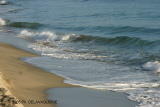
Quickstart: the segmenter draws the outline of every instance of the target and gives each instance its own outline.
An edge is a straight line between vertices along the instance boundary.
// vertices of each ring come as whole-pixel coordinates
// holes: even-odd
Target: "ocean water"
[[[24,59],[28,62],[43,68],[66,78],[65,82],[68,83],[101,90],[107,90],[118,91],[128,93],[128,98],[132,100],[140,102],[140,107],[160,107],[160,84],[159,86],[160,80],[160,24],[160,0],[44,0],[8,0],[6,5],[0,5],[0,40],[9,43],[13,44],[19,47],[33,51],[42,55],[41,57]]]

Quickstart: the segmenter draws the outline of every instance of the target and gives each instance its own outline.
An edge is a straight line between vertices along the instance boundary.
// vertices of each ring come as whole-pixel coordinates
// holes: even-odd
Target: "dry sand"
[[[14,96],[20,100],[24,100],[27,101],[32,100],[36,101],[37,100],[41,101],[42,100],[46,100],[47,98],[46,93],[45,95],[45,90],[49,88],[54,88],[67,87],[71,87],[71,85],[67,84],[66,85],[63,81],[65,80],[63,78],[56,75],[52,74],[48,72],[45,72],[39,68],[33,66],[20,60],[20,58],[25,57],[36,57],[37,55],[18,49],[12,46],[6,44],[0,43],[0,71],[3,75],[3,79],[5,80],[5,87],[7,87]],[[52,107],[56,105],[51,104],[29,104],[27,103],[23,105],[26,107]]]

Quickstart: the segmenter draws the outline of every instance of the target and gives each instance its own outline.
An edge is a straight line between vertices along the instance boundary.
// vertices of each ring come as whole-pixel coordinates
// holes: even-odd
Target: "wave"
[[[84,43],[83,42],[96,44],[101,45],[114,45],[128,47],[132,46],[136,47],[153,46],[153,45],[158,46],[159,43],[160,45],[160,40],[153,41],[143,40],[141,38],[135,37],[122,36],[116,37],[102,37],[92,36],[82,35],[70,34],[58,35],[54,32],[48,31],[36,32],[25,30],[24,30],[19,34],[20,35],[18,36],[23,38],[32,40],[37,41],[41,40],[51,42],[57,41],[68,42],[80,42]]]
[[[123,34],[128,33],[126,34],[130,33],[128,34],[132,33],[131,34],[135,33],[146,34],[160,34],[160,29],[158,28],[141,27],[129,26],[88,26],[86,27],[81,26],[77,27],[55,27],[53,28],[60,29],[71,30],[75,31],[79,31],[94,32],[105,32],[105,34]]]
[[[147,46],[155,44],[160,43],[160,41],[159,40],[153,41],[143,40],[140,38],[135,37],[121,36],[112,38],[110,37],[111,38],[107,37],[102,37],[92,36],[80,35],[76,36],[78,35],[72,35],[74,34],[70,35],[64,36],[62,40],[64,40],[74,42],[92,42],[104,45],[107,44],[111,45],[126,46]]]
[[[47,42],[52,41],[57,41],[55,40],[59,37],[53,32],[47,31],[38,32],[34,32],[26,30],[22,30],[18,36],[19,37],[26,39],[28,39],[34,41],[49,41]]]
[[[11,22],[7,25],[11,27],[21,28],[25,28],[36,29],[40,27],[41,26],[43,25],[35,22]]]
[[[2,0],[0,1],[0,5],[8,5],[10,3],[8,1]]]
[[[153,34],[157,33],[155,34],[160,34],[160,29],[158,28],[152,28],[140,27],[126,26],[122,26],[118,27],[109,27],[112,31],[112,33],[118,33],[129,32],[134,33],[132,32],[137,33],[146,33],[144,34],[149,33],[155,33]]]
[[[36,29],[42,26],[42,24],[34,22],[11,22],[11,21],[6,19],[0,18],[0,26],[6,26],[19,28],[23,28]]]
[[[148,62],[143,65],[143,68],[146,70],[154,71],[156,73],[160,73],[160,62],[159,61],[156,61],[152,62]]]
[[[0,18],[0,26],[3,26],[8,25],[6,24],[10,21],[2,18]]]

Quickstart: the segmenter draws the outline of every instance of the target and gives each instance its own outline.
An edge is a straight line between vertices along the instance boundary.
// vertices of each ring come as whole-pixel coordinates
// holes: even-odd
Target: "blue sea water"
[[[24,49],[34,51],[42,55],[42,57],[25,59],[28,62],[34,64],[49,71],[65,77],[67,83],[80,85],[86,87],[99,89],[125,92],[129,94],[129,99],[141,102],[139,106],[146,107],[159,107],[160,96],[159,91],[159,86],[160,80],[159,78],[160,66],[160,1],[158,0],[44,0],[8,0],[8,5],[0,5],[0,40],[9,43],[13,44]]]

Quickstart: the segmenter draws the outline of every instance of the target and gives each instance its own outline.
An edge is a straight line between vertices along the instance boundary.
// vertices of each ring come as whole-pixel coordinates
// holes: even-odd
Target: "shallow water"
[[[160,81],[159,77],[160,59],[160,15],[160,1],[158,0],[150,1],[152,0],[76,0],[34,0],[36,1],[28,0],[10,0],[8,5],[0,5],[0,41],[9,43],[26,50],[33,51],[42,55],[42,57],[25,59],[28,62],[44,68],[49,71],[65,77],[67,83],[80,85],[86,87],[107,90],[111,90],[129,93],[128,98],[136,101],[141,102],[140,106],[151,106],[156,107],[160,106],[159,101],[160,101],[159,86]]]
[[[92,90],[85,88],[57,88],[53,89],[46,92],[49,93],[49,99],[53,99],[58,101],[57,102],[58,107],[100,107],[98,106],[103,107],[134,107],[138,104],[136,102],[132,102],[132,101],[126,99],[126,94],[122,93],[120,93],[109,91]]]

